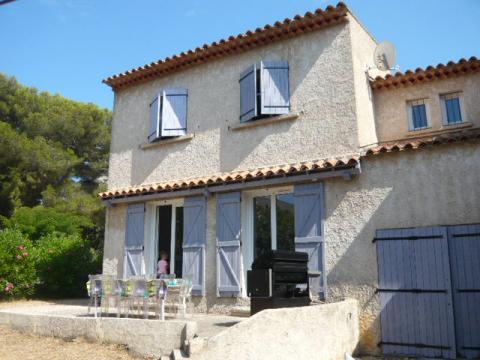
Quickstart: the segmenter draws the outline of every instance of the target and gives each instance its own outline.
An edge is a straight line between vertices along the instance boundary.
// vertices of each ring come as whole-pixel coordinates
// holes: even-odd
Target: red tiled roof
[[[201,47],[166,58],[107,78],[102,81],[114,89],[125,88],[170,73],[226,56],[242,52],[283,39],[296,36],[311,31],[347,21],[347,14],[348,10],[345,4],[339,2],[336,7],[329,6],[324,10],[318,9],[313,12],[308,12],[303,15],[295,15],[293,19],[287,18],[282,22],[277,22],[272,25],[266,25],[262,28],[251,31],[214,42],[210,44],[205,44]]]
[[[371,83],[372,88],[377,90],[386,89],[394,89],[399,87],[411,85],[458,76],[470,73],[478,72],[480,69],[480,61],[475,57],[471,57],[469,60],[461,59],[456,63],[451,61],[446,64],[448,65],[439,64],[435,67],[429,65],[426,69],[418,68],[414,71],[408,70],[404,73],[398,72],[394,75],[389,74],[383,77],[379,76],[374,79]]]
[[[445,133],[432,136],[427,136],[389,142],[372,147],[364,150],[362,155],[365,156],[378,155],[386,153],[420,149],[427,147],[427,146],[445,144],[454,143],[462,141],[475,140],[480,140],[480,129],[472,129],[468,130],[462,130],[454,132]]]
[[[112,190],[100,193],[99,196],[104,200],[118,197],[133,196],[143,194],[148,194],[181,190],[198,187],[220,185],[245,181],[254,181],[286,175],[296,175],[308,172],[318,172],[330,170],[337,170],[355,167],[359,162],[359,155],[353,155],[342,158],[330,159],[267,167],[243,171],[239,171],[189,179],[168,181],[161,183],[137,186]]]

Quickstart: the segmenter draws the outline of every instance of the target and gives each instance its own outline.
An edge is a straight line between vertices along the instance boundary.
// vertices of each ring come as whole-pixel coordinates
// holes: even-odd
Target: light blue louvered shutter
[[[241,74],[239,82],[240,84],[240,122],[246,122],[250,120],[258,114],[257,107],[257,103],[256,76],[256,65],[253,65],[248,68]]]
[[[133,204],[128,206],[127,213],[126,229],[125,248],[124,271],[124,277],[140,275],[144,274],[144,229],[145,205],[143,204]]]
[[[186,198],[184,204],[184,218],[183,241],[183,263],[182,276],[191,279],[193,284],[192,295],[204,295],[205,291],[205,257],[206,235],[206,198],[202,196],[198,197],[194,197]]]
[[[261,64],[261,82],[261,114],[288,114],[290,109],[289,75],[289,67],[287,61],[263,61]]]
[[[321,271],[321,276],[310,279],[310,290],[314,293],[326,297],[325,251],[323,227],[323,221],[324,217],[323,210],[323,183],[314,183],[308,184],[295,185],[294,190],[295,222],[295,251],[308,252],[309,258],[308,267],[310,271]]]
[[[241,292],[241,267],[240,263],[241,259],[241,205],[240,201],[241,197],[240,192],[220,194],[217,197],[216,228],[217,242],[217,295],[220,297],[226,297],[239,296]]]
[[[161,94],[157,94],[152,100],[150,104],[150,124],[149,128],[148,141],[152,142],[156,140],[160,137],[160,130],[161,98],[162,98]]]
[[[181,136],[186,134],[187,120],[187,101],[188,93],[186,89],[167,89],[163,91],[163,97],[161,123],[161,136],[164,137]]]

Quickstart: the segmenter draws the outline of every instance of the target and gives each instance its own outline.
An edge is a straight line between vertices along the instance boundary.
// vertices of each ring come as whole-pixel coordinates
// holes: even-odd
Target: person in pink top
[[[168,254],[164,251],[163,250],[160,254],[160,260],[158,261],[157,268],[157,276],[159,279],[163,273],[165,275],[169,273],[169,267],[168,258]]]

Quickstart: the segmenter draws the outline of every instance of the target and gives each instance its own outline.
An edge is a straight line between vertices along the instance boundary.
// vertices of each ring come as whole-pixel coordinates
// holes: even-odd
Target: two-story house
[[[171,274],[192,278],[194,302],[198,311],[227,312],[237,305],[248,304],[245,275],[255,257],[266,249],[295,249],[309,253],[309,268],[322,274],[310,281],[314,293],[328,302],[347,296],[359,299],[361,306],[361,353],[400,353],[425,356],[479,356],[480,336],[474,329],[480,318],[480,225],[480,158],[480,61],[473,59],[393,75],[372,68],[376,42],[342,2],[335,7],[331,6],[191,50],[105,79],[115,94],[108,191],[100,194],[107,206],[103,272],[123,276],[155,273],[160,254],[168,254]]]

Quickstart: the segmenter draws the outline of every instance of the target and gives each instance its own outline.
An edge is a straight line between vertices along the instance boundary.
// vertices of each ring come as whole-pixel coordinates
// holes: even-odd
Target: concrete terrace
[[[188,358],[202,360],[238,358],[239,359],[288,359],[298,353],[302,359],[318,358],[327,359],[341,359],[345,352],[352,353],[358,341],[358,305],[356,300],[347,300],[336,303],[294,308],[265,310],[248,318],[244,317],[210,314],[189,314],[186,318],[167,316],[166,321],[138,318],[117,318],[113,315],[96,318],[87,315],[86,302],[70,301],[52,303],[35,301],[0,304],[0,324],[28,333],[71,340],[77,338],[84,338],[90,341],[125,345],[135,355],[165,359],[177,359]]]

